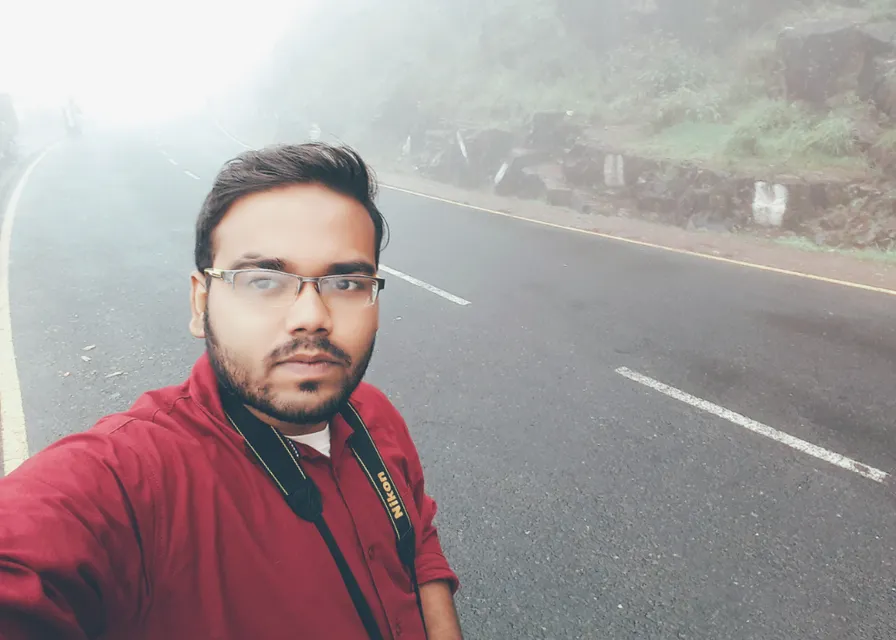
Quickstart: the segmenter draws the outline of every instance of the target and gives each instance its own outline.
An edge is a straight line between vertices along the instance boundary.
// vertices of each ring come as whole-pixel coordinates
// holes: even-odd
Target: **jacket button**
[[[399,621],[396,625],[396,634],[397,636],[401,636],[402,634],[402,627]]]
[[[371,547],[368,547],[367,554],[370,561],[374,560],[376,554],[375,547],[373,546],[369,546]]]

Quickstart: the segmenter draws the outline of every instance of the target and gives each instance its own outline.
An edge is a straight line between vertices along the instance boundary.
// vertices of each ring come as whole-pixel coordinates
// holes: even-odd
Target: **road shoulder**
[[[411,174],[382,170],[377,172],[381,185],[401,189],[494,213],[507,214],[537,222],[591,232],[670,250],[695,254],[705,257],[747,263],[743,266],[767,267],[773,270],[805,274],[816,278],[896,291],[896,260],[891,262],[868,259],[834,251],[809,251],[779,244],[771,239],[750,235],[686,229],[623,216],[598,214],[585,214],[539,202],[504,197],[484,192],[466,190]]]

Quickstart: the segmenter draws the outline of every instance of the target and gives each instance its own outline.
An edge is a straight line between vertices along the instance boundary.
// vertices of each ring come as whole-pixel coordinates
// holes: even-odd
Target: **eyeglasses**
[[[288,307],[296,301],[304,283],[308,282],[313,285],[324,303],[330,310],[359,308],[373,305],[385,284],[385,279],[364,275],[330,275],[319,277],[304,277],[281,271],[262,269],[225,270],[210,268],[203,271],[210,277],[220,279],[231,286],[237,297],[241,300],[254,305],[275,308]]]

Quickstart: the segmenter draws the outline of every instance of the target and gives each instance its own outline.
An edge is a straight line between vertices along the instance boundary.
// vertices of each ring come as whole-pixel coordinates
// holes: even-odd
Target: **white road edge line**
[[[188,170],[184,170],[184,173],[188,176],[196,180],[200,180],[199,176],[193,173]]]
[[[177,167],[178,163],[175,159],[169,157],[168,159],[171,164]]]
[[[404,280],[461,306],[466,306],[471,304],[471,302],[447,292],[441,289],[400,271],[396,270],[385,265],[381,264],[379,269],[389,274]]]
[[[2,469],[4,475],[8,475],[29,457],[27,433],[19,379],[17,370],[12,331],[9,281],[9,276],[12,230],[19,201],[30,176],[34,169],[53,147],[51,146],[34,159],[21,176],[7,204],[0,229],[0,449],[2,449]]]
[[[622,366],[615,371],[620,375],[694,407],[717,416],[737,425],[781,443],[799,451],[883,484],[890,474],[797,438],[705,400],[701,399],[651,378]]]

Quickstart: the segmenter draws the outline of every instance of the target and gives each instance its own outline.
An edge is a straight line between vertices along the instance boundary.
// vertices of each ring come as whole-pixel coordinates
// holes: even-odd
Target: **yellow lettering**
[[[386,500],[388,505],[391,509],[394,518],[397,519],[404,517],[403,511],[390,483],[387,478],[385,472],[381,472],[377,475],[386,494]]]

